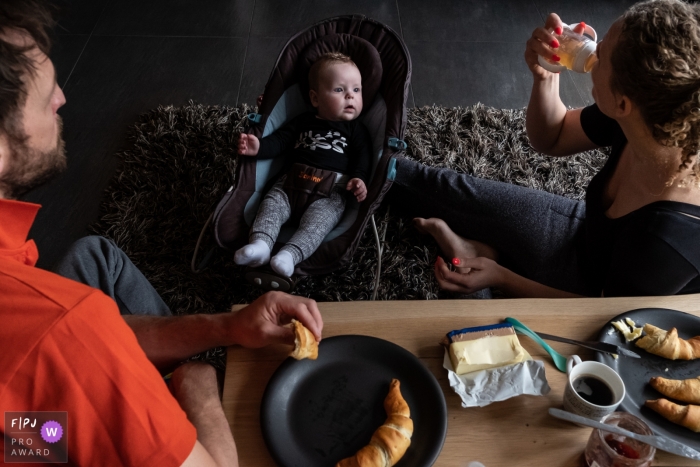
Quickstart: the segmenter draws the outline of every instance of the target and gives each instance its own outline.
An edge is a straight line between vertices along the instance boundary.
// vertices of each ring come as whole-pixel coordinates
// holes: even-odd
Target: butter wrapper
[[[542,361],[528,360],[519,363],[458,375],[454,371],[448,351],[445,349],[443,367],[448,370],[448,377],[450,385],[462,400],[462,407],[482,407],[494,402],[505,400],[520,395],[545,395],[550,392],[550,387],[546,379],[544,363]]]

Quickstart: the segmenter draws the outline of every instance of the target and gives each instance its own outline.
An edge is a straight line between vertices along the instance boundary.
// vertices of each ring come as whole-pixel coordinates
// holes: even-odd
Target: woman
[[[613,146],[609,160],[588,186],[585,203],[547,193],[430,168],[407,160],[399,161],[394,186],[404,206],[411,206],[412,214],[430,219],[416,218],[417,228],[434,236],[444,253],[454,261],[455,272],[439,257],[434,270],[441,288],[466,294],[487,287],[498,287],[512,296],[539,297],[666,295],[700,292],[700,167],[698,163],[700,144],[700,7],[675,0],[660,0],[638,3],[615,22],[597,48],[598,60],[592,71],[594,106],[568,111],[559,98],[559,75],[544,70],[538,63],[538,54],[555,60],[557,43],[550,31],[562,26],[558,15],[550,14],[544,28],[537,28],[528,41],[525,58],[535,80],[527,114],[527,131],[533,148],[552,156],[566,156],[603,146]]]

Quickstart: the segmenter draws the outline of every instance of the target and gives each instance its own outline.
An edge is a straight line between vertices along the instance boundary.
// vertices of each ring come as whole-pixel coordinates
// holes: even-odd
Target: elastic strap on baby
[[[318,168],[299,163],[295,163],[287,174],[283,187],[284,192],[287,194],[291,210],[291,215],[290,220],[294,226],[298,224],[303,214],[312,203],[320,199],[329,197],[337,179],[337,173],[333,171]]]

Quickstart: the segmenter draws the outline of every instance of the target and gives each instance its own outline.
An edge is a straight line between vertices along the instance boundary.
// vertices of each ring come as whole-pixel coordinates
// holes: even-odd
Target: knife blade
[[[602,352],[613,354],[621,355],[634,358],[640,358],[640,355],[634,352],[613,344],[594,341],[590,341],[584,342],[538,332],[535,332],[543,339],[567,343]]]
[[[642,435],[628,431],[617,426],[609,425],[596,421],[562,410],[554,408],[549,408],[550,415],[560,419],[599,429],[631,438],[650,445],[667,452],[689,458],[693,459],[700,460],[700,453],[686,445],[666,437],[655,435]]]

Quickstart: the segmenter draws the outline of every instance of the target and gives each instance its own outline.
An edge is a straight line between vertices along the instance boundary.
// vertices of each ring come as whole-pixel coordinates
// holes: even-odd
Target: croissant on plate
[[[298,360],[306,358],[313,360],[316,360],[318,356],[318,343],[312,333],[300,322],[292,318],[292,323],[295,334],[295,347],[290,356]]]
[[[653,354],[673,360],[679,359],[684,360],[692,360],[700,357],[700,335],[687,340],[678,337],[676,328],[666,331],[657,327],[647,323],[644,327],[645,336],[636,341],[635,345]]]
[[[661,398],[656,400],[646,400],[645,405],[658,413],[670,421],[685,427],[695,432],[700,432],[700,406],[694,405],[689,405],[685,406],[676,404],[665,399]]]
[[[685,402],[693,404],[700,404],[700,377],[681,380],[668,379],[661,377],[652,377],[650,381],[650,385],[659,392],[668,397]]]
[[[410,410],[400,391],[400,382],[396,379],[392,379],[389,392],[384,401],[384,407],[387,414],[387,419],[373,434],[369,444],[361,449],[352,457],[344,459],[337,463],[335,467],[390,467],[396,464],[408,449],[413,431],[413,422],[410,418]]]

